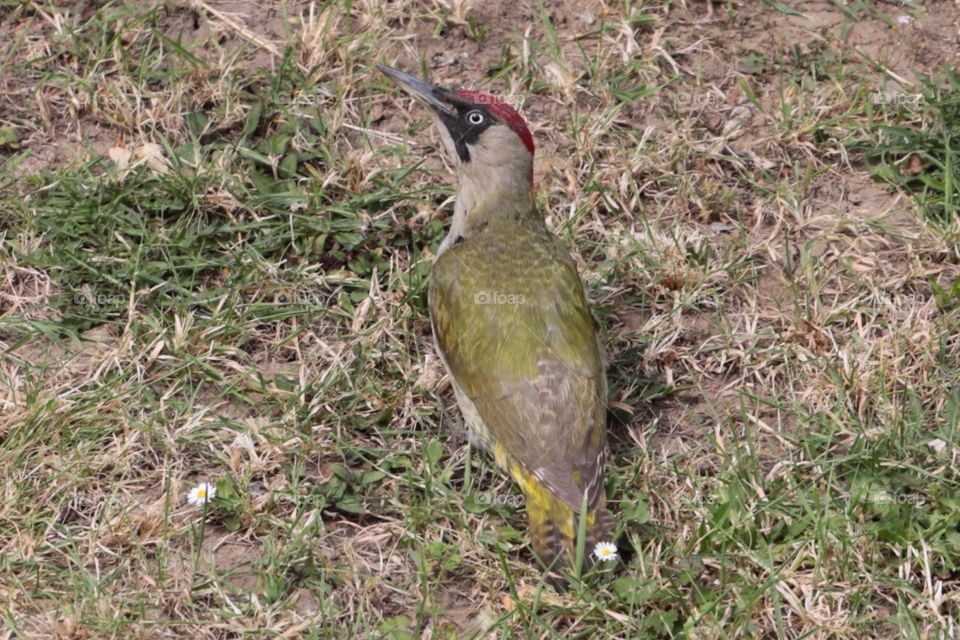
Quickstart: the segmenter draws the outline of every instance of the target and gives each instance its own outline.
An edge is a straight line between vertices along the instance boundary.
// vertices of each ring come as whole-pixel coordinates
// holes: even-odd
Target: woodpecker
[[[534,140],[522,116],[502,99],[473,90],[447,90],[382,64],[380,71],[428,107],[459,178],[451,229],[441,244],[431,271],[428,299],[434,341],[450,379],[472,443],[492,452],[495,462],[517,482],[523,493],[534,551],[548,569],[573,568],[578,529],[585,521],[584,570],[592,564],[591,552],[595,545],[610,538],[613,520],[606,508],[604,473],[606,458],[606,381],[604,360],[597,330],[573,259],[558,238],[550,232],[535,206],[533,184]]]

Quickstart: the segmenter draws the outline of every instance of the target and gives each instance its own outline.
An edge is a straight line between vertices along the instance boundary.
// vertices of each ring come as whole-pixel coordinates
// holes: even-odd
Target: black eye
[[[468,113],[466,117],[467,121],[472,125],[478,125],[483,123],[485,118],[483,113],[479,111],[475,110]]]

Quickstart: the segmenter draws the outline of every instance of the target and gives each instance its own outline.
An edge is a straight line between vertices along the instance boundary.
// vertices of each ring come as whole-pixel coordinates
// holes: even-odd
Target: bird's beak
[[[436,111],[455,116],[456,112],[449,98],[450,93],[445,89],[419,79],[413,76],[383,64],[378,64],[378,68],[406,91]]]

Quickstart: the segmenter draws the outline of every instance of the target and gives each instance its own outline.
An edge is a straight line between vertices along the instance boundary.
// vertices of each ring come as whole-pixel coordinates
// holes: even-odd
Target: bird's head
[[[530,185],[532,181],[532,164],[534,153],[533,138],[523,118],[514,108],[498,97],[471,90],[449,90],[427,82],[388,66],[380,64],[378,68],[406,91],[428,106],[435,121],[438,125],[445,148],[458,169],[461,179],[477,178],[490,176],[515,179],[519,177]]]

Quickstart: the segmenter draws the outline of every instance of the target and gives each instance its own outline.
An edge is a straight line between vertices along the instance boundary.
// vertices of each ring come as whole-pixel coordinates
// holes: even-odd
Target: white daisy
[[[593,554],[598,560],[605,561],[613,561],[617,559],[618,555],[617,546],[611,542],[599,542],[594,546]]]
[[[201,506],[213,499],[216,495],[216,486],[209,483],[201,483],[189,491],[187,498],[188,502],[195,506]]]

